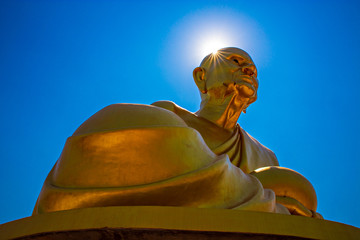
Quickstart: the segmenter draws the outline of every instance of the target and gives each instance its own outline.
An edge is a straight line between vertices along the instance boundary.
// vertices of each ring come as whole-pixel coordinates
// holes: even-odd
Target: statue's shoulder
[[[89,118],[74,132],[73,136],[108,131],[114,131],[122,129],[135,128],[158,126],[173,126],[186,127],[187,125],[181,118],[174,113],[163,108],[151,105],[137,104],[120,103],[118,104],[113,104],[106,107],[97,112]]]
[[[157,101],[151,104],[153,106],[159,107],[170,111],[176,113],[180,112],[178,111],[184,112],[188,112],[186,113],[194,115],[191,112],[179,106],[173,102],[172,101],[160,100],[162,101]]]
[[[184,108],[181,107],[173,102],[169,101],[163,101],[165,100],[161,101],[158,101],[151,104],[153,106],[168,110],[172,112],[185,121],[187,125],[194,128],[198,130],[197,127],[193,126],[195,122],[196,123],[197,123],[202,120],[193,113]],[[205,123],[201,123],[202,125]]]
[[[188,126],[198,131],[199,132],[210,149],[214,149],[218,146],[225,142],[225,141],[231,137],[232,132],[218,126],[205,118],[199,117],[195,114],[181,107],[170,101],[159,101],[152,104],[152,105],[166,109],[174,113],[182,119],[183,119]]]

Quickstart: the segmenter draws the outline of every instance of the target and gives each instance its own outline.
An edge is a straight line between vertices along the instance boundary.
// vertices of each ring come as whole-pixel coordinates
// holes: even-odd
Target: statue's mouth
[[[252,78],[245,75],[243,75],[240,77],[240,81],[248,82],[249,83],[253,85],[254,83],[253,79]]]
[[[226,95],[227,96],[232,94],[235,93],[244,97],[251,97],[255,95],[257,90],[256,81],[250,77],[241,75],[243,76],[238,78],[231,82],[227,83],[223,83],[223,85],[227,88],[225,96]]]
[[[258,88],[258,84],[256,78],[246,75],[242,75],[234,79],[234,82],[238,84],[242,84],[242,82],[245,82],[249,84],[254,88],[256,89]]]

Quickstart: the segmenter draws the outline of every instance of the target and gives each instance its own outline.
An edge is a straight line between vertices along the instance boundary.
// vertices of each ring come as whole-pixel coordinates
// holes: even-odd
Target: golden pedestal
[[[360,229],[355,227],[335,222],[304,217],[269,213],[218,209],[209,209],[173,207],[138,206],[140,207],[106,207],[78,209],[41,214],[0,225],[0,239],[34,239],[38,240],[53,239],[173,239],[257,239],[360,239]]]

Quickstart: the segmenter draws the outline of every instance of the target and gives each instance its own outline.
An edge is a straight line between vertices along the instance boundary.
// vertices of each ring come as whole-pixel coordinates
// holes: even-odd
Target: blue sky
[[[274,151],[281,165],[298,171],[312,182],[318,194],[318,211],[327,219],[360,227],[358,200],[360,196],[360,139],[360,94],[359,60],[360,52],[360,5],[354,1],[243,1],[135,1],[40,1],[0,1],[0,103],[1,109],[0,134],[0,181],[1,187],[0,210],[0,224],[30,215],[44,180],[60,154],[66,140],[83,121],[102,108],[113,103],[138,103],[149,104],[158,100],[170,100],[191,111],[197,111],[200,100],[196,87],[192,79],[192,71],[200,62],[204,39],[222,38],[228,45],[242,48],[250,53],[257,66],[260,84],[257,100],[239,120],[240,125],[253,136]]]

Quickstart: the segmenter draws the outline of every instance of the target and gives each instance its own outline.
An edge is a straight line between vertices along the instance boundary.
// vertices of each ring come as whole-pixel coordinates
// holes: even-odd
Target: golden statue
[[[241,128],[237,123],[239,116],[257,97],[258,84],[256,67],[248,54],[237,48],[224,48],[213,54],[208,55],[193,72],[194,80],[200,91],[202,100],[200,110],[193,114],[169,101],[159,101],[150,105],[128,104],[114,104],[104,108],[85,121],[67,140],[62,153],[46,180],[40,194],[33,214],[79,208],[107,206],[183,206],[203,208],[218,208],[259,211],[301,215],[310,217],[321,218],[320,214],[316,213],[317,201],[314,188],[303,176],[289,169],[278,167],[278,162],[273,152],[259,143]]]

